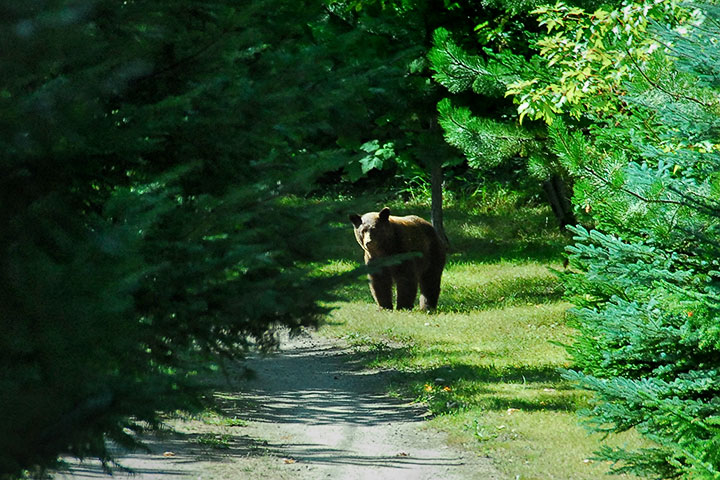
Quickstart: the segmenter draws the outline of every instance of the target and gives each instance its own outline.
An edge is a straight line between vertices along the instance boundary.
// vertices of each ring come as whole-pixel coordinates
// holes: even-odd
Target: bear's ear
[[[359,215],[355,214],[351,214],[350,216],[349,214],[349,218],[352,223],[356,228],[360,226],[362,222],[361,218]]]
[[[380,221],[387,221],[389,218],[390,214],[390,210],[388,207],[384,207],[379,213],[379,217]]]

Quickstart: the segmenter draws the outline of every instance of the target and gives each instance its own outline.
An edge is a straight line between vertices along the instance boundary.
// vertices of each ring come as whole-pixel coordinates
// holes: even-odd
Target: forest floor
[[[132,474],[115,469],[114,478],[155,479],[294,479],[298,480],[339,479],[414,479],[498,479],[502,477],[492,466],[491,459],[446,444],[445,435],[425,426],[427,410],[422,407],[385,394],[391,372],[364,368],[357,353],[338,341],[307,333],[283,342],[278,352],[266,356],[257,355],[248,359],[246,366],[255,372],[254,378],[235,380],[230,375],[233,386],[218,393],[223,415],[207,414],[196,418],[169,421],[169,431],[144,439],[150,451],[130,454],[118,453],[118,463],[132,470]],[[91,462],[72,462],[69,472],[56,475],[59,479],[98,479],[106,476],[98,464]]]

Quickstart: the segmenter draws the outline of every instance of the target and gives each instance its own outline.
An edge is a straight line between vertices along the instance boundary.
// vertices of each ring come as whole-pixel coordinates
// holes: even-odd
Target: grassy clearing
[[[345,338],[364,352],[368,367],[395,369],[398,373],[391,392],[426,402],[434,415],[430,425],[448,432],[452,441],[493,458],[498,468],[511,479],[599,479],[619,477],[606,475],[608,465],[592,461],[593,453],[600,445],[598,436],[591,436],[578,424],[576,411],[587,404],[587,394],[573,388],[559,376],[558,368],[569,366],[566,352],[559,344],[568,342],[574,331],[565,323],[568,304],[562,301],[562,289],[551,269],[562,269],[562,249],[566,241],[553,224],[550,212],[533,207],[501,213],[451,205],[446,212],[446,226],[452,245],[437,313],[379,311],[374,305],[364,277],[341,288],[331,316],[321,330],[323,334]],[[360,263],[362,255],[348,224],[333,243],[333,260],[320,268],[327,272],[349,271]],[[429,218],[426,206],[391,205],[394,214],[417,213]],[[631,435],[611,439],[622,444],[639,441]],[[378,210],[376,204],[356,211]]]

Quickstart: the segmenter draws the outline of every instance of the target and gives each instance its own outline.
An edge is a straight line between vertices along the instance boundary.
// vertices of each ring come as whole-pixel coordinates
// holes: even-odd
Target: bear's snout
[[[381,246],[381,242],[373,239],[366,236],[364,240],[364,244],[363,245],[365,250],[371,255],[376,256],[382,256]]]

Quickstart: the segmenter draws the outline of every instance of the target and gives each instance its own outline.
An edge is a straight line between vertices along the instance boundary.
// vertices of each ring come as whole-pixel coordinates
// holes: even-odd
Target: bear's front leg
[[[414,305],[417,294],[418,285],[418,281],[413,271],[409,269],[402,271],[396,275],[397,293],[397,309],[412,309]]]
[[[393,309],[392,296],[392,277],[387,271],[375,274],[371,274],[367,277],[369,278],[371,292],[377,304],[382,308],[391,310]]]

